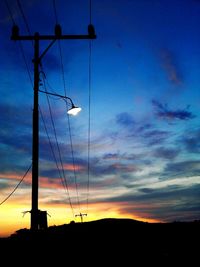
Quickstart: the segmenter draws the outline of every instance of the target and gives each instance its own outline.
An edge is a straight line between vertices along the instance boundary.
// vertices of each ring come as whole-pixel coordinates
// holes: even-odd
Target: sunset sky
[[[90,162],[89,191],[87,185],[88,177],[89,65],[89,40],[64,40],[60,42],[62,56],[61,60],[58,42],[52,46],[42,60],[43,70],[47,79],[41,79],[40,89],[64,95],[66,89],[67,95],[73,99],[74,103],[82,108],[82,112],[76,117],[70,117],[71,143],[68,120],[64,100],[53,97],[48,98],[50,104],[69,192],[64,190],[48,139],[43,121],[40,114],[39,209],[48,211],[48,224],[53,225],[68,223],[73,220],[79,222],[80,218],[73,216],[81,212],[89,214],[83,220],[88,221],[108,217],[130,218],[152,222],[186,221],[200,219],[200,71],[200,0],[92,0],[92,22],[95,27],[97,39],[92,41],[90,113]],[[53,34],[56,21],[61,25],[63,34],[87,34],[87,29],[90,19],[89,0],[56,0],[56,16],[52,0],[20,0],[1,0],[0,5],[0,32],[1,36],[0,51],[0,93],[0,203],[10,194],[31,164],[32,154],[33,65],[32,61],[34,50],[31,41],[15,42],[10,40],[13,19],[20,29],[20,34],[28,35],[27,27],[19,7],[20,2],[31,33]],[[30,214],[22,213],[31,210],[31,170],[13,195],[0,206],[0,236],[6,236],[21,228],[30,228]],[[54,153],[60,167],[59,155],[46,96],[40,92],[39,103]],[[40,41],[40,53],[49,45],[48,41]],[[24,55],[31,75],[31,80],[28,74]],[[64,68],[65,86],[63,82],[62,64]],[[74,166],[71,148],[73,146]],[[68,204],[71,199],[72,207]],[[10,9],[9,13],[6,2]]]

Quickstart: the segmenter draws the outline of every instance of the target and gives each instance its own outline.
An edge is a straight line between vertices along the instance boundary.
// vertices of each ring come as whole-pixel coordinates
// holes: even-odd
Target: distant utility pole
[[[81,224],[83,221],[83,216],[87,216],[87,214],[85,213],[81,213],[80,211],[80,214],[75,215],[75,217],[80,216],[81,220]]]
[[[41,60],[48,50],[54,43],[57,40],[67,40],[72,39],[70,40],[89,39],[96,39],[95,31],[93,25],[88,25],[88,35],[63,35],[61,27],[58,23],[55,27],[55,35],[40,35],[37,31],[33,36],[27,35],[19,35],[19,29],[17,25],[13,25],[12,32],[11,40],[18,41],[16,40],[25,41],[34,41],[34,57],[33,61],[34,65],[34,97],[33,120],[32,145],[32,198],[31,221],[31,230],[37,231],[42,225],[46,225],[41,221],[45,220],[47,221],[47,212],[43,212],[38,209],[38,179],[39,145],[39,121],[38,102],[39,80],[39,67]],[[45,50],[40,55],[39,46],[39,42],[42,40],[50,40],[51,42]],[[46,214],[44,219],[44,213]]]

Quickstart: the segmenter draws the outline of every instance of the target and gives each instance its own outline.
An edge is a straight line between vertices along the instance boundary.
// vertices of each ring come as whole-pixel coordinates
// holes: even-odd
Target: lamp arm
[[[58,94],[52,93],[45,91],[39,89],[38,91],[43,93],[55,96],[62,98],[63,100],[67,99],[70,100],[72,106],[74,106],[74,104],[71,98],[69,97]]]

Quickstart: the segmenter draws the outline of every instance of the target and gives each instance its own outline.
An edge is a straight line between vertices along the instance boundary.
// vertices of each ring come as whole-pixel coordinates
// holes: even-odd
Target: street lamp
[[[82,109],[79,107],[75,106],[71,98],[69,97],[58,94],[47,92],[49,91],[44,91],[39,89],[38,91],[46,94],[51,95],[58,97],[62,99],[66,102],[66,104],[68,111],[66,112],[70,115],[76,116]],[[69,100],[71,105],[72,106],[68,109],[68,104],[67,100]]]
[[[76,116],[82,109],[79,107],[77,107],[73,105],[72,106],[70,109],[68,109],[67,113],[70,115]]]
[[[38,184],[39,178],[38,180],[39,172],[39,120],[38,103],[39,105],[38,93],[39,91],[47,94],[57,96],[63,99],[67,102],[68,99],[71,103],[71,107],[72,108],[68,109],[68,114],[76,115],[81,109],[74,106],[73,102],[69,97],[65,97],[60,95],[47,92],[39,90],[39,68],[42,59],[49,49],[55,42],[57,40],[89,40],[96,39],[95,31],[93,25],[89,24],[88,27],[88,34],[74,35],[63,35],[61,29],[60,25],[55,27],[55,35],[41,35],[37,32],[33,35],[19,35],[19,27],[16,25],[13,26],[11,40],[17,41],[30,41],[34,42],[34,56],[33,60],[34,66],[34,92],[33,115],[33,121],[32,144],[32,198],[31,221],[31,230],[36,231],[39,229],[41,220],[41,215],[46,218],[46,211],[43,215],[38,208]],[[44,51],[40,54],[39,44],[43,40],[50,40],[51,42]]]

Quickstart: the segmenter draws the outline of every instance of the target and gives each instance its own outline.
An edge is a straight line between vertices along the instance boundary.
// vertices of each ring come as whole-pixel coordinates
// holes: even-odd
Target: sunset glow
[[[180,0],[169,1],[161,0],[115,0],[92,0],[92,20],[97,38],[91,41],[85,39],[50,41],[40,40],[40,52],[42,64],[39,68],[40,87],[39,100],[39,209],[48,212],[48,225],[68,224],[72,221],[80,222],[80,217],[75,214],[88,213],[82,220],[89,221],[105,218],[130,218],[147,222],[195,221],[200,219],[200,128],[199,124],[200,112],[200,36],[199,32],[200,14],[200,1]],[[57,19],[55,17],[52,1],[20,1],[29,27],[29,31],[16,0],[8,0],[10,12],[4,2],[0,0],[1,56],[0,137],[0,236],[7,236],[22,228],[30,228],[30,219],[32,184],[32,137],[34,67],[33,63],[34,47],[30,41],[11,41],[11,32],[14,21],[19,28],[22,36],[36,33],[54,35],[55,24],[61,25],[63,34],[87,35],[90,22],[88,2],[82,0],[56,1]],[[72,99],[74,103],[81,107],[81,112],[76,116],[68,116],[65,102],[55,95]],[[22,179],[30,165],[30,170]],[[46,90],[52,95],[45,95]]]

